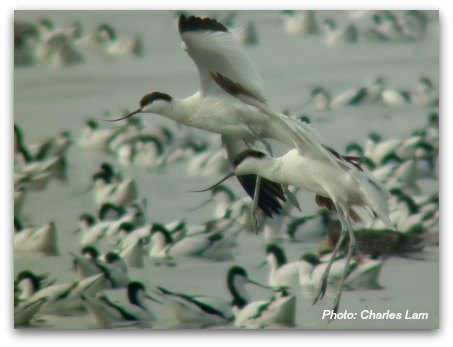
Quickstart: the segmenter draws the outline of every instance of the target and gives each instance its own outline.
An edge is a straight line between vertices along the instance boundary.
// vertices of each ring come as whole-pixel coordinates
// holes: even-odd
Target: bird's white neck
[[[191,114],[193,114],[192,105],[195,95],[184,99],[180,99],[172,98],[171,102],[166,102],[160,101],[155,103],[148,109],[144,108],[143,112],[147,113],[151,113],[158,114],[182,124],[189,125],[188,121],[190,118]]]

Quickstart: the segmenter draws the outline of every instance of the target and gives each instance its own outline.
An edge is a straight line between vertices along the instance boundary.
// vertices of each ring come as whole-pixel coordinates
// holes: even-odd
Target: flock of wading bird
[[[81,214],[77,231],[80,236],[80,253],[71,253],[74,281],[59,284],[43,275],[27,271],[20,272],[15,280],[15,326],[33,325],[45,315],[73,315],[88,311],[100,327],[152,326],[158,318],[149,304],[166,306],[182,326],[207,326],[232,325],[243,328],[295,327],[296,289],[315,304],[334,289],[333,312],[338,312],[343,289],[379,289],[379,271],[388,257],[422,251],[425,247],[438,245],[439,194],[423,195],[418,185],[420,179],[438,179],[439,128],[438,94],[429,78],[423,77],[412,93],[387,90],[382,79],[349,93],[337,102],[320,88],[313,92],[310,102],[318,109],[377,103],[387,106],[397,104],[397,100],[416,103],[427,110],[426,124],[403,139],[385,139],[377,133],[371,133],[364,144],[350,143],[343,154],[325,145],[323,138],[311,125],[308,117],[294,117],[274,111],[266,99],[259,73],[241,46],[242,41],[218,20],[179,14],[178,27],[184,49],[194,62],[200,76],[200,88],[195,94],[180,100],[162,92],[152,92],[142,97],[138,108],[116,119],[107,119],[113,126],[101,120],[89,119],[76,142],[81,148],[104,151],[112,155],[119,165],[134,165],[151,170],[186,161],[188,175],[206,176],[226,174],[219,182],[206,189],[212,195],[207,202],[214,206],[213,218],[200,225],[187,225],[183,219],[170,223],[148,222],[146,216],[147,196],[140,196],[140,188],[134,179],[123,176],[119,169],[109,162],[102,163],[92,177],[96,210]],[[54,221],[42,226],[25,226],[21,211],[27,192],[43,190],[51,179],[65,181],[67,177],[67,152],[74,141],[69,131],[32,146],[27,146],[21,127],[16,124],[14,154],[14,248],[16,256],[34,253],[48,255],[58,255],[57,228]],[[158,265],[185,266],[177,260],[183,257],[205,258],[215,262],[232,260],[239,234],[247,229],[263,235],[266,242],[266,261],[270,267],[267,286],[252,280],[242,266],[232,265],[225,277],[232,300],[177,291],[159,286],[147,289],[146,280],[131,280],[129,268],[143,268],[147,256]],[[285,243],[306,241],[314,235],[323,237],[318,250],[302,254],[299,259],[288,261],[284,249]],[[174,129],[163,126],[145,127],[139,114],[159,114],[180,124]],[[297,197],[299,190],[302,194],[313,193],[320,210],[312,215],[303,215]],[[247,283],[268,288],[271,294],[267,300],[252,301],[244,288]],[[290,20],[314,21],[313,12],[284,13]],[[225,182],[234,175],[246,193],[238,197]],[[373,14],[373,22],[392,21],[388,11],[379,11]],[[276,140],[290,150],[280,156],[274,154],[273,145]],[[217,134],[208,140],[200,138],[191,128]],[[124,301],[113,300],[109,294],[113,291],[124,290]],[[423,15],[409,10],[403,18],[408,22]]]

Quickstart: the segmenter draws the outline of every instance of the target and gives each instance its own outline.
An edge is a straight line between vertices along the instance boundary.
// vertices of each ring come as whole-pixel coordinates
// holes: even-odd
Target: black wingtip
[[[279,200],[285,202],[286,198],[283,191],[281,185],[263,178],[261,178],[260,192],[258,200],[258,207],[264,212],[267,217],[272,218],[274,214],[279,215],[282,210],[282,206]],[[237,176],[237,178],[244,189],[252,199],[254,196],[256,179],[256,175],[240,175],[242,176]]]
[[[215,31],[228,32],[228,29],[222,24],[214,19],[206,17],[204,18],[193,16],[186,17],[184,14],[181,14],[179,18],[178,27],[180,33],[191,31]]]

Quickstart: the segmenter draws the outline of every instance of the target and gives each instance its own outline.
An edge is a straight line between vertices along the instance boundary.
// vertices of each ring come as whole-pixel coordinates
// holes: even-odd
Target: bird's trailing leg
[[[339,213],[341,228],[341,232],[340,237],[331,255],[331,257],[321,279],[317,292],[315,296],[313,304],[315,304],[324,297],[325,293],[327,289],[327,282],[330,270],[332,266],[336,256],[346,236],[347,232],[347,227],[346,223]],[[339,211],[339,209],[336,210]]]
[[[252,204],[251,213],[251,219],[252,229],[257,235],[258,231],[258,218],[257,213],[258,203],[260,191],[261,181],[261,177],[257,176],[255,187],[254,195]]]
[[[356,241],[351,221],[347,215],[343,215],[342,218],[344,217],[347,228],[350,242],[349,243],[349,247],[344,270],[341,278],[339,283],[337,293],[335,298],[333,312],[337,314],[344,283],[346,278],[349,273],[349,265],[353,255],[356,249]]]
[[[254,193],[252,206],[251,211],[251,219],[252,229],[256,234],[258,231],[258,223],[257,210],[259,198],[261,182],[261,177],[257,176]],[[262,138],[259,133],[259,130],[254,127],[253,124],[249,124],[248,127],[252,134],[257,139],[264,145],[270,156],[274,156],[273,155],[272,149],[269,143]]]

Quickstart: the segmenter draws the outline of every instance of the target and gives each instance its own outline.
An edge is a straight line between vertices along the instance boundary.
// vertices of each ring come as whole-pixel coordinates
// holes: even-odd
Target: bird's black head
[[[279,267],[287,263],[286,255],[285,254],[283,250],[278,245],[272,244],[270,244],[266,246],[266,254],[268,255],[272,254],[275,258],[277,262],[277,266]]]
[[[330,30],[336,30],[336,25],[333,19],[329,18],[324,21],[324,25]]]
[[[98,26],[97,31],[97,40],[101,42],[104,41],[111,41],[115,39],[116,39],[116,34],[113,28],[109,25],[105,24],[102,24]]]
[[[136,114],[141,113],[148,113],[165,114],[166,109],[168,108],[168,103],[172,102],[172,97],[167,94],[159,92],[152,92],[147,94],[141,98],[140,103],[140,108],[122,117],[115,119],[107,119],[104,121],[113,122],[120,121],[131,117]]]
[[[92,119],[90,119],[86,121],[86,124],[90,129],[95,130],[99,128],[99,126],[98,122]]]
[[[106,220],[115,220],[125,215],[126,211],[124,207],[120,206],[110,203],[103,203],[101,207],[98,212],[99,219],[103,221]],[[105,180],[105,173],[103,177]]]
[[[31,279],[32,281],[37,280],[38,280],[38,277],[32,272],[28,270],[23,270],[25,271],[20,272],[17,277],[17,281],[19,282],[22,280],[27,279]]]
[[[136,293],[140,291],[146,291],[145,287],[143,283],[138,281],[131,281],[128,285],[128,291],[131,293]]]
[[[227,282],[229,287],[232,283],[233,285],[233,281],[236,276],[241,276],[245,278],[249,278],[245,269],[239,266],[232,266],[229,270],[227,276]]]
[[[172,101],[172,97],[169,95],[165,93],[157,92],[152,92],[148,94],[144,95],[140,101],[140,108],[142,108],[142,109],[146,106],[156,101],[161,100],[165,101],[170,102]]]
[[[114,170],[112,164],[107,162],[103,162],[100,167],[100,171],[107,173],[109,176],[113,176],[114,174]]]
[[[129,234],[130,233],[134,230],[136,229],[134,224],[129,222],[125,222],[120,225],[119,229],[124,231]]]
[[[93,246],[89,245],[82,248],[81,252],[84,256],[89,255],[91,259],[97,259],[99,255],[99,251]]]
[[[266,154],[262,152],[254,150],[245,150],[237,155],[234,159],[234,161],[233,163],[235,167],[239,166],[242,162],[248,158],[253,158],[262,159],[266,157]]]
[[[112,252],[108,252],[105,257],[105,261],[108,263],[112,263],[121,260],[121,258],[118,253]]]
[[[128,292],[128,298],[130,302],[131,303],[139,306],[143,306],[142,305],[138,297],[138,293],[143,292],[147,292],[143,283],[138,281],[133,281],[129,283],[127,288]]]
[[[41,283],[45,278],[45,276],[39,276],[28,270],[23,270],[25,271],[20,272],[17,277],[17,282],[20,282],[24,280],[28,280],[30,281],[33,288],[33,292],[35,292],[42,288]]]
[[[302,260],[303,260],[315,266],[321,263],[320,262],[319,256],[313,253],[307,253],[302,256]]]
[[[153,223],[151,230],[151,236],[152,236],[157,233],[159,233],[163,235],[167,244],[173,242],[172,236],[171,235],[167,228],[162,224],[160,223]]]
[[[87,223],[89,227],[93,226],[96,222],[96,220],[94,216],[88,213],[83,213],[80,217],[80,221],[83,221]]]
[[[345,151],[348,154],[355,154],[361,156],[364,154],[363,148],[357,143],[351,143],[347,145]]]

